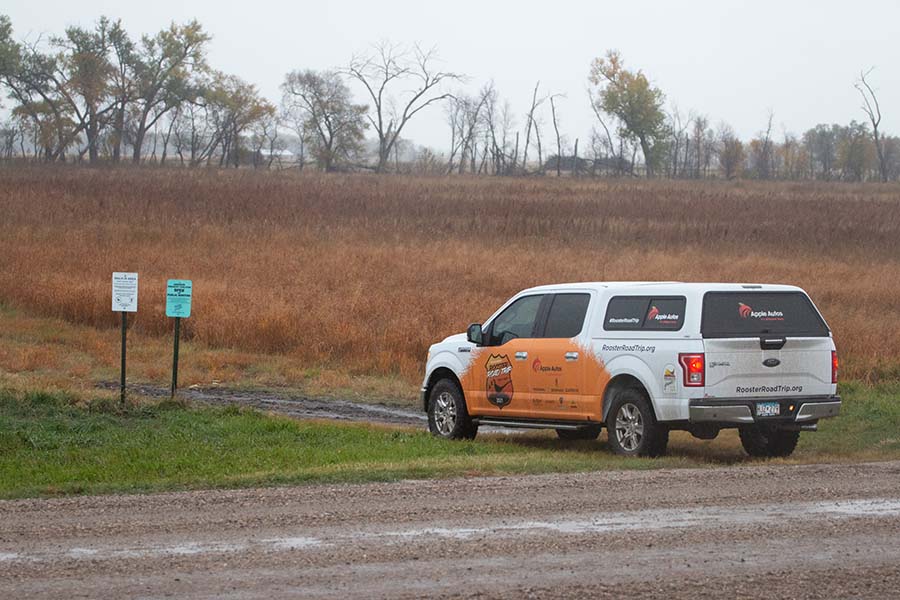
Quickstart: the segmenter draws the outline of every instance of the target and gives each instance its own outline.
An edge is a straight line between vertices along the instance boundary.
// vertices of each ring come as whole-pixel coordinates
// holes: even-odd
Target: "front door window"
[[[535,325],[543,295],[523,297],[515,301],[496,318],[489,328],[490,333],[487,345],[492,346],[499,346],[517,338],[529,338],[533,337]]]

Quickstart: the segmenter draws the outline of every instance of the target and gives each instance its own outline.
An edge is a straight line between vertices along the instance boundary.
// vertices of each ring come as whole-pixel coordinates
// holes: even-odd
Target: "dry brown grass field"
[[[355,374],[394,375],[411,382],[419,378],[428,344],[487,316],[507,297],[523,287],[544,283],[586,280],[669,280],[782,282],[801,285],[810,292],[832,326],[843,361],[843,377],[873,380],[900,378],[900,186],[883,185],[468,178],[425,178],[261,172],[61,168],[0,166],[0,303],[28,317],[54,318],[105,330],[119,323],[110,309],[110,273],[116,269],[141,273],[139,311],[134,322],[135,335],[157,340],[172,327],[164,312],[165,279],[186,278],[194,280],[194,313],[184,324],[185,337],[202,347],[266,355],[306,368],[332,368]]]

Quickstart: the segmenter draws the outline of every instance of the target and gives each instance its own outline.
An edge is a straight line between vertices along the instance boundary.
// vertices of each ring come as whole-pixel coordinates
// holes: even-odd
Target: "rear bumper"
[[[730,425],[761,423],[812,423],[821,419],[839,416],[841,406],[841,399],[839,395],[830,396],[795,398],[777,398],[766,397],[756,398],[696,399],[689,401],[689,419],[691,423],[702,423]],[[780,414],[776,416],[756,417],[756,405],[761,402],[780,402]]]

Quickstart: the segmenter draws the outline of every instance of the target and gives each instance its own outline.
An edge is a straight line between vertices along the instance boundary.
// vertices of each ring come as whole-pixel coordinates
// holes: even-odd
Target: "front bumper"
[[[689,402],[689,419],[691,423],[749,424],[758,423],[812,423],[821,419],[839,416],[841,406],[841,398],[837,395],[830,396],[795,398],[778,398],[762,397],[758,398],[694,399]],[[756,416],[756,404],[763,402],[780,402],[780,414],[776,416]]]

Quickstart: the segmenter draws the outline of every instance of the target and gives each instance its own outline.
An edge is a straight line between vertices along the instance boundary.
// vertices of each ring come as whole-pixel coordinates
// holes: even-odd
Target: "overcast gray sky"
[[[883,128],[900,135],[900,3],[891,0],[817,1],[721,0],[624,2],[559,0],[502,2],[459,0],[444,2],[373,0],[330,2],[227,2],[209,0],[136,2],[124,0],[47,0],[39,1],[7,0],[0,10],[11,17],[17,38],[35,39],[41,33],[58,33],[71,24],[89,25],[101,15],[121,19],[132,34],[156,31],[171,22],[197,18],[213,37],[209,61],[215,67],[255,83],[266,96],[277,102],[284,73],[297,68],[320,69],[345,65],[353,53],[380,39],[437,47],[447,69],[468,75],[472,91],[491,78],[521,116],[537,79],[548,92],[568,94],[560,107],[562,127],[570,140],[580,136],[584,145],[593,122],[584,89],[591,59],[612,47],[621,50],[627,66],[640,68],[667,94],[667,104],[708,116],[714,125],[724,119],[746,139],[764,127],[769,109],[774,111],[778,136],[784,128],[797,134],[818,123],[861,121],[860,100],[853,84],[861,69],[876,68],[871,77],[885,113]],[[412,121],[405,137],[436,148],[446,147],[448,134],[442,109],[436,108]]]

